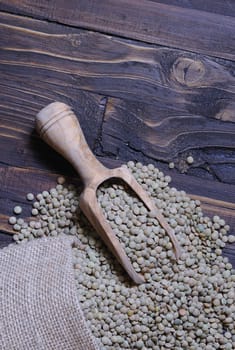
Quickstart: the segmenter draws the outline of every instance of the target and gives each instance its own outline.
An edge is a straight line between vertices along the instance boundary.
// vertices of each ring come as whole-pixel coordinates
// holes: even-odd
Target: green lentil
[[[16,215],[17,213],[17,215],[22,213],[22,209],[21,206],[15,206],[13,210]]]
[[[26,196],[27,200],[32,201],[34,200],[34,195],[32,193],[28,193]]]
[[[152,165],[146,166],[131,161],[126,164],[139,183],[143,186],[175,230],[178,239],[184,253],[179,261],[175,261],[170,240],[154,216],[150,215],[143,204],[122,184],[102,184],[96,193],[103,212],[130,258],[135,269],[145,275],[147,283],[137,286],[133,285],[113,256],[101,242],[100,238],[94,231],[80,212],[78,194],[72,185],[63,186],[64,182],[60,180],[55,188],[37,195],[37,201],[32,205],[38,212],[35,216],[35,220],[29,223],[12,221],[18,231],[13,237],[18,244],[24,244],[28,240],[43,236],[56,236],[62,233],[76,235],[82,243],[73,247],[75,279],[78,289],[78,297],[85,316],[93,333],[107,350],[118,349],[151,349],[155,350],[171,348],[177,350],[192,349],[235,349],[235,340],[234,327],[235,303],[234,288],[235,276],[231,264],[221,255],[225,244],[234,241],[227,234],[229,227],[220,217],[214,216],[212,220],[204,216],[200,207],[200,202],[191,200],[184,191],[179,191],[168,186],[171,178],[166,176]]]
[[[10,216],[8,220],[9,224],[13,225],[17,223],[15,222],[17,221],[16,217],[12,216],[11,217]]]
[[[39,215],[37,214],[39,213],[38,210],[35,208],[33,208],[31,212],[33,216]]]
[[[194,162],[194,158],[192,156],[188,156],[186,160],[188,164],[192,164]]]
[[[228,242],[230,243],[234,243],[235,241],[235,235],[229,235],[228,238]]]

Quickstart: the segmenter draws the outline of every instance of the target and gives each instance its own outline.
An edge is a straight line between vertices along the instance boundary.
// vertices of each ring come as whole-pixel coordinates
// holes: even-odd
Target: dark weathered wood
[[[106,100],[104,96],[87,93],[79,89],[76,83],[73,85],[73,77],[68,74],[58,72],[59,68],[54,68],[54,74],[48,73],[48,67],[42,65],[38,67],[32,56],[28,61],[29,67],[23,67],[21,62],[17,60],[16,54],[15,57],[15,63],[9,68],[6,60],[8,56],[0,49],[2,58],[0,66],[1,81],[0,82],[0,97],[1,101],[0,122],[0,136],[1,154],[0,163],[4,165],[12,165],[11,160],[14,159],[15,163],[12,164],[22,167],[37,167],[40,162],[40,167],[48,167],[51,169],[57,169],[58,173],[61,169],[60,157],[56,155],[53,159],[56,164],[53,164],[52,159],[54,152],[46,145],[39,138],[35,131],[35,117],[39,110],[47,104],[56,100],[67,103],[75,109],[83,128],[84,133],[88,140],[90,147],[94,147],[100,135],[100,131]],[[10,34],[6,30],[2,31],[3,36],[10,38]],[[7,41],[2,41],[0,47],[7,45]],[[24,30],[22,26],[22,42],[24,41],[23,36]],[[27,61],[27,52],[24,56],[24,60]],[[18,38],[14,37],[13,42]],[[12,59],[14,55],[12,51]]]
[[[7,86],[23,90],[30,91],[35,94],[35,99],[42,97],[41,85],[47,94],[54,90],[60,89],[61,95],[66,89],[68,92],[67,96],[74,95],[73,89],[78,88],[116,97],[120,97],[157,104],[156,109],[166,109],[168,113],[195,114],[201,114],[223,120],[234,120],[233,110],[234,106],[235,80],[233,73],[235,67],[235,63],[225,60],[211,59],[207,57],[167,48],[141,44],[96,33],[72,29],[68,32],[68,28],[64,26],[5,14],[0,14],[0,28],[1,32],[0,41],[0,63],[3,78],[1,82],[3,90]]]
[[[38,138],[34,131],[34,117],[40,108],[55,99],[70,104],[80,116],[82,126],[90,144],[99,154],[122,158],[126,160],[131,157],[140,158],[145,161],[153,160],[167,162],[174,160],[179,170],[202,177],[213,178],[229,183],[234,183],[235,150],[234,145],[234,109],[235,79],[233,75],[235,64],[229,61],[216,60],[167,48],[153,47],[75,29],[68,34],[68,27],[6,14],[1,14],[1,33],[0,67],[2,78],[0,82],[1,110],[1,145],[5,150],[0,158],[2,163],[9,164],[10,155],[16,154],[14,165],[25,167],[38,167],[38,157],[46,167],[49,163],[52,169],[52,153]],[[106,102],[106,97],[86,93],[80,89],[90,90],[98,93],[128,98],[129,101],[110,99],[105,112],[105,123],[101,134],[101,124]],[[184,161],[188,153],[194,154],[195,162],[190,168]],[[43,161],[38,151],[40,147],[47,156]],[[64,165],[58,155],[58,166]],[[103,140],[99,148],[99,141],[102,136]],[[10,137],[15,142],[9,142]]]
[[[145,0],[111,0],[102,2],[87,0],[70,0],[69,5],[64,0],[54,0],[49,2],[46,0],[36,1],[38,0],[14,0],[9,2],[8,0],[2,0],[0,4],[0,10],[8,11],[17,14],[21,13],[36,18],[41,18],[70,25],[94,30],[152,43],[178,48],[233,60],[235,59],[235,48],[234,44],[235,30],[235,18],[202,11]]]
[[[12,236],[8,234],[6,234],[2,232],[0,234],[0,248],[2,248],[8,245],[13,242]]]
[[[165,103],[169,107],[182,113],[203,114],[212,117],[226,119],[235,119],[232,111],[234,104],[235,80],[233,74],[235,63],[229,61],[211,59],[201,55],[191,54],[183,51],[160,47],[147,45],[90,32],[73,29],[68,33],[68,28],[62,25],[50,24],[40,21],[0,13],[1,46],[0,59],[2,74],[8,77],[0,83],[5,85],[14,86],[25,84],[25,88],[36,89],[35,84],[36,79],[40,91],[40,84],[47,84],[46,90],[57,89],[62,85],[64,89],[70,88],[69,93],[75,87],[96,92],[107,95],[154,103]],[[213,104],[208,102],[213,98]]]
[[[173,161],[180,172],[187,173],[201,177],[211,179],[215,179],[235,185],[235,123],[223,121],[201,115],[186,115],[179,113],[171,114],[167,115],[164,110],[158,110],[153,106],[149,104],[139,103],[134,103],[127,100],[120,99],[109,98],[106,107],[105,119],[102,128],[102,147],[96,151],[101,155],[110,155],[115,158],[126,160],[134,158],[145,162],[150,160],[154,163],[161,161],[167,163]],[[187,164],[186,159],[189,155],[193,156],[195,162],[191,165]],[[224,169],[228,169],[224,173],[219,170]]]
[[[199,10],[228,16],[235,17],[235,4],[234,0],[225,0],[227,1],[219,0],[150,0],[150,1],[181,7],[191,9]]]

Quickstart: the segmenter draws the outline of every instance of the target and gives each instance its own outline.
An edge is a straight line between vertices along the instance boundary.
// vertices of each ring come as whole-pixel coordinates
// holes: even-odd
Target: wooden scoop
[[[112,178],[119,178],[125,181],[144,203],[150,212],[151,216],[157,218],[160,224],[167,232],[174,246],[176,258],[180,257],[180,250],[179,245],[174,233],[160,212],[159,212],[150,198],[128,170],[124,167],[113,169],[109,169],[103,166],[95,157],[89,147],[85,139],[78,120],[69,106],[63,103],[58,102],[54,102],[42,109],[36,116],[36,128],[41,138],[71,163],[79,174],[84,184],[84,189],[80,197],[80,205],[81,209],[92,225],[97,231],[103,240],[134,282],[138,284],[145,282],[144,277],[136,272],[120,243],[109,224],[105,219],[97,200],[96,193],[98,186],[106,180]]]

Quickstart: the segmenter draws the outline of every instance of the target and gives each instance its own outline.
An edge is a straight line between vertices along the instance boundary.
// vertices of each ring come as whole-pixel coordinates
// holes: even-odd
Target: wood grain
[[[52,163],[53,152],[40,140],[35,130],[35,117],[38,111],[47,104],[56,100],[67,103],[75,109],[83,126],[84,132],[90,146],[93,148],[99,136],[106,100],[105,96],[90,94],[80,90],[76,84],[72,84],[73,80],[69,74],[61,73],[56,67],[53,74],[48,73],[48,69],[36,64],[33,57],[27,59],[27,53],[24,54],[24,60],[28,63],[29,67],[22,66],[21,62],[17,60],[16,55],[12,51],[12,57],[15,55],[15,63],[8,66],[7,59],[7,57],[1,49],[2,59],[0,69],[1,74],[0,89],[1,102],[0,123],[1,148],[5,150],[1,154],[1,164],[6,165],[12,165],[10,160],[14,159],[14,165],[25,168],[38,167],[39,162],[41,168],[54,169],[57,167],[57,172],[61,171],[61,165],[68,167],[68,165],[59,161],[62,158],[58,156],[54,158],[55,164]],[[2,34],[4,32],[9,39],[11,34],[3,29]],[[21,40],[24,41],[23,36],[24,30],[22,26],[22,36]],[[4,44],[0,39],[2,45],[0,45],[2,49]],[[13,38],[17,41],[17,37]]]
[[[109,98],[107,103],[105,117],[102,129],[102,146],[97,152],[101,155],[109,154],[113,157],[125,160],[132,159],[138,159],[144,162],[151,160],[155,165],[157,161],[168,163],[173,161],[180,172],[210,179],[215,179],[235,185],[235,123],[226,121],[223,121],[201,115],[186,115],[177,112],[168,115],[161,110],[156,110],[155,106],[149,104],[139,103],[135,103],[122,99]],[[194,163],[190,166],[186,160],[189,155],[193,155]],[[221,168],[227,169],[227,172],[220,172]]]
[[[235,63],[219,59],[213,59],[200,55],[190,54],[183,51],[151,46],[95,33],[73,29],[68,30],[66,26],[0,13],[1,45],[0,56],[1,82],[1,122],[0,126],[1,144],[4,149],[1,159],[2,164],[9,164],[9,160],[15,152],[15,166],[26,167],[42,167],[52,169],[54,153],[40,141],[34,131],[34,116],[45,105],[54,100],[62,101],[72,106],[81,120],[81,124],[90,145],[100,155],[127,160],[131,157],[145,161],[160,161],[164,162],[175,161],[178,170],[193,175],[234,184],[235,151],[234,146],[234,110],[235,80],[234,75]],[[56,155],[56,172],[66,171],[67,165]],[[185,161],[187,154],[192,154],[196,160],[190,168]],[[42,158],[39,148],[47,155]],[[105,95],[119,97],[119,99],[109,98]],[[105,114],[105,124],[101,125]],[[83,90],[95,92],[91,94]]]
[[[225,1],[217,0],[168,0],[151,0],[151,1],[159,3],[171,5],[185,8],[197,10],[204,11],[211,13],[215,13],[228,16],[235,17],[235,4],[234,0],[227,0]]]
[[[54,0],[49,2],[46,0],[41,0],[40,3],[36,0],[13,0],[9,2],[8,0],[2,0],[0,4],[0,10],[6,11],[18,14],[20,13],[29,16],[66,24],[72,26],[94,30],[138,40],[150,43],[158,44],[228,59],[235,60],[235,48],[234,44],[235,30],[235,19],[231,17],[220,15],[215,13],[202,11],[145,0],[121,0],[117,1],[113,0],[102,2],[102,7],[98,1],[90,0],[70,0],[69,5],[62,0]]]
[[[155,104],[157,108],[164,108],[186,114],[203,114],[210,117],[226,120],[234,120],[234,103],[235,81],[234,75],[235,63],[225,60],[213,59],[193,53],[156,46],[148,45],[91,32],[83,31],[72,28],[69,32],[67,27],[5,14],[0,14],[1,45],[0,60],[2,75],[2,89],[11,87],[33,91],[37,100],[42,92],[40,87],[43,83],[43,90],[48,94],[53,93],[53,90],[63,89],[68,91],[67,96],[74,95],[73,88],[92,91],[100,94],[118,97]],[[35,87],[35,78],[38,82]]]

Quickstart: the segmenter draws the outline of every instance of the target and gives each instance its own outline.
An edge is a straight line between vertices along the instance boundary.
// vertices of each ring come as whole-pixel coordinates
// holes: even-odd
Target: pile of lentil
[[[232,244],[235,240],[235,236],[227,235],[229,227],[218,215],[211,218],[204,216],[199,201],[190,199],[184,191],[179,191],[169,185],[170,177],[165,175],[151,164],[147,166],[130,161],[127,165],[137,180],[154,200],[168,222],[174,229],[182,249],[182,257],[176,262],[169,238],[156,219],[148,216],[148,212],[142,202],[122,183],[108,184],[101,185],[97,192],[98,200],[107,219],[131,260],[136,271],[144,275],[146,283],[137,286],[133,284],[84,217],[80,211],[78,193],[73,185],[65,185],[63,177],[58,178],[58,185],[50,190],[37,194],[33,204],[32,214],[36,219],[26,223],[23,218],[10,217],[9,221],[17,232],[14,236],[16,243],[23,243],[38,237],[47,236],[55,236],[63,233],[77,236],[81,243],[73,248],[74,260],[74,269],[79,299],[87,321],[94,335],[98,338],[104,349],[142,349],[161,350],[165,349],[184,350],[196,350],[235,349],[235,296],[234,289],[235,273],[227,258],[222,256],[222,250],[227,242]],[[29,193],[26,198],[32,202],[35,196]],[[17,208],[16,213],[21,211]]]

